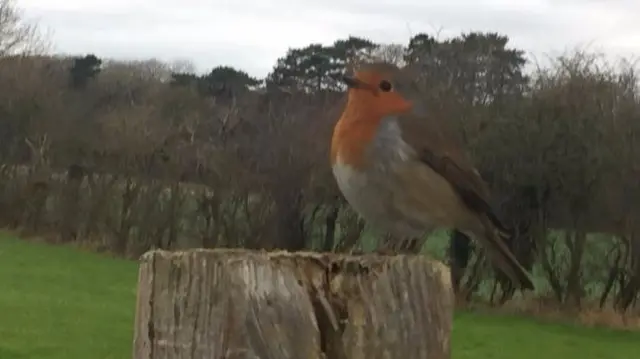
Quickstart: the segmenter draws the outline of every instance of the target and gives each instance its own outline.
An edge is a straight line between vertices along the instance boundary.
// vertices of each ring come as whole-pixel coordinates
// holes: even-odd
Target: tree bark
[[[133,359],[239,358],[286,359],[376,359],[445,359],[450,358],[450,336],[452,324],[453,300],[449,269],[439,262],[415,255],[385,257],[374,255],[355,256],[331,254],[198,249],[183,252],[151,251],[142,256],[140,265]]]

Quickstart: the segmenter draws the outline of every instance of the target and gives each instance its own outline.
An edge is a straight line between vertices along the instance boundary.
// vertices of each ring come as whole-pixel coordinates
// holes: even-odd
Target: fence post
[[[377,358],[400,359],[449,359],[453,308],[453,295],[448,268],[439,262],[417,255],[380,256],[376,255],[354,255],[197,249],[183,252],[151,251],[142,256],[140,266],[133,355],[134,359],[252,358],[295,359],[372,359]]]

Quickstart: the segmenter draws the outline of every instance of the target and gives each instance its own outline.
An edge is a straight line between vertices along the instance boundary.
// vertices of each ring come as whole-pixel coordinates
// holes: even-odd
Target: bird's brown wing
[[[489,203],[490,193],[488,187],[464,151],[457,139],[443,123],[435,123],[434,119],[427,117],[418,117],[410,115],[404,115],[398,121],[402,131],[403,139],[415,149],[420,161],[429,166],[449,182],[467,207],[477,213],[485,214],[497,229],[504,232],[508,232]]]
[[[498,218],[488,202],[490,195],[487,185],[464,152],[462,147],[448,131],[443,123],[434,123],[435,119],[410,116],[400,117],[399,122],[404,140],[417,151],[419,160],[441,176],[449,183],[464,204],[473,212],[477,213],[485,226],[491,226],[498,231],[486,229],[485,236],[480,235],[478,239],[485,243],[494,262],[513,282],[523,289],[533,289],[534,285],[526,270],[521,265],[510,250],[504,241],[511,238],[511,234]]]

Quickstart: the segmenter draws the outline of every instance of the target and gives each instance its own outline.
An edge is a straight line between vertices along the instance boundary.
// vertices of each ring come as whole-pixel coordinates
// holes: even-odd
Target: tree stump
[[[245,251],[241,250],[209,250],[200,249],[181,252],[151,251],[142,256],[140,265],[133,359],[192,359],[197,358],[254,359],[376,359],[450,359],[450,336],[452,324],[453,300],[449,269],[440,262],[414,255],[381,256],[373,254],[356,256],[335,254]]]

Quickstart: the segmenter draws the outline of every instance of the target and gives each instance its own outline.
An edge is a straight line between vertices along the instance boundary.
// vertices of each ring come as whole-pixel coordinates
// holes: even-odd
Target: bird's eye
[[[392,85],[389,81],[385,80],[383,80],[379,83],[379,87],[383,92],[387,92],[391,91],[392,87]]]

